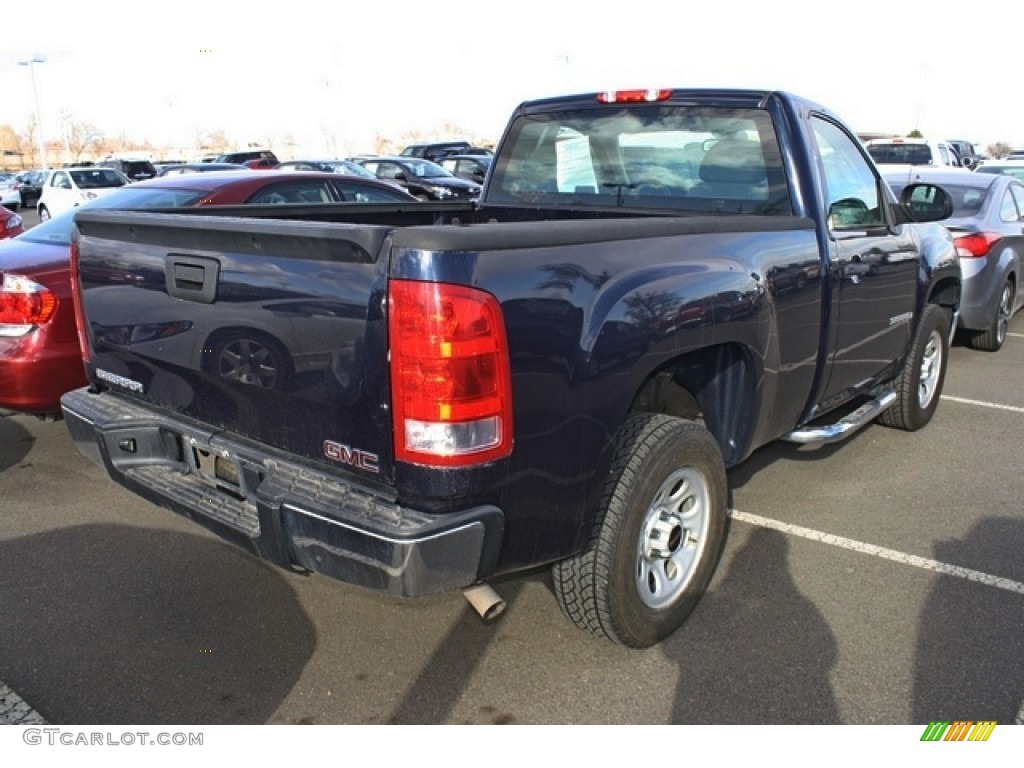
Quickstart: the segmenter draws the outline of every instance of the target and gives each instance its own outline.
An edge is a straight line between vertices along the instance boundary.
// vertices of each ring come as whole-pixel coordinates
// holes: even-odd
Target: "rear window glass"
[[[70,174],[77,187],[84,189],[106,188],[123,186],[125,182],[123,177],[112,169],[98,168],[94,169],[71,171]]]
[[[156,175],[156,170],[152,163],[145,161],[128,161],[123,163],[123,172],[127,175],[134,178],[144,176],[151,177]]]
[[[655,208],[701,212],[791,214],[790,197],[773,125],[767,111],[752,109],[722,109],[693,106],[632,106],[628,109],[599,108],[520,116],[511,127],[502,156],[494,168],[487,203],[541,205],[546,203],[578,207]]]
[[[873,144],[867,147],[869,153],[875,162],[879,164],[911,164],[916,165],[931,164],[933,160],[931,150],[927,145],[919,144],[891,143],[893,144]]]
[[[951,218],[969,218],[979,214],[989,191],[988,187],[970,186],[942,183],[942,187],[951,197],[953,204],[953,213]],[[897,198],[899,198],[906,184],[890,184],[892,189]]]

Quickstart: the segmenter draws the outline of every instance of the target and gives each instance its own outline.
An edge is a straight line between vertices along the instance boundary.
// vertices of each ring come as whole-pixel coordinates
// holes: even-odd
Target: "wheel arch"
[[[949,276],[936,281],[926,298],[925,304],[936,304],[944,309],[951,335],[955,332],[961,299],[961,281],[955,277]]]
[[[665,363],[646,378],[636,393],[628,411],[661,413],[703,423],[718,443],[727,464],[737,463],[747,455],[753,435],[757,405],[756,390],[760,375],[753,356],[742,344],[726,343],[688,352]]]

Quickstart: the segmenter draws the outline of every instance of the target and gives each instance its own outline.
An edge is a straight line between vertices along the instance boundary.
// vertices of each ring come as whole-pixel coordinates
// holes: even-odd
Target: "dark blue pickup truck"
[[[557,601],[574,624],[618,643],[646,648],[682,624],[709,583],[723,547],[728,511],[726,470],[772,440],[831,443],[874,421],[909,431],[929,423],[939,400],[960,294],[960,270],[950,237],[937,222],[950,212],[949,195],[934,185],[911,185],[897,202],[855,135],[825,108],[780,91],[653,90],[580,95],[525,103],[511,117],[478,202],[145,212],[84,210],[78,215],[72,267],[89,386],[62,399],[67,426],[76,443],[126,489],[196,521],[283,568],[316,572],[387,593],[411,597],[460,588],[485,618],[503,607],[488,581],[550,564]]]

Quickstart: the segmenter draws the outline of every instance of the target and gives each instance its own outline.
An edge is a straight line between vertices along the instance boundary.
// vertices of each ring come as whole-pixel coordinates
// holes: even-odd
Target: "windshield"
[[[366,178],[377,179],[376,175],[367,169],[355,163],[347,161],[334,161],[326,163],[334,172],[341,174],[359,176]]]
[[[693,106],[632,106],[621,109],[599,108],[520,116],[512,125],[501,155],[493,167],[487,202],[504,204],[650,208],[700,212],[791,215],[790,198],[774,128],[766,110]]]
[[[925,144],[888,143],[884,144],[872,144],[866,148],[876,164],[903,164],[920,165],[931,164],[933,161],[931,149]]]
[[[86,170],[71,171],[70,174],[76,186],[81,189],[107,188],[124,186],[126,182],[123,176],[113,169],[106,169],[98,168]]]
[[[448,177],[454,175],[439,165],[430,161],[423,160],[421,161],[410,161],[405,164],[414,177],[421,178]]]
[[[19,236],[18,239],[47,244],[70,244],[75,212],[89,208],[124,209],[128,210],[173,207],[188,207],[199,201],[207,193],[202,190],[167,188],[157,188],[145,189],[135,186],[128,186],[122,189],[94,199],[38,225]]]

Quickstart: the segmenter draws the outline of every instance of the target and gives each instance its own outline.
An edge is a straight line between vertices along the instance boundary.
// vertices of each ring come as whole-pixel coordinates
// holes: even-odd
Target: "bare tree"
[[[375,135],[373,143],[373,151],[377,154],[385,155],[396,154],[400,149],[396,142],[379,133]],[[410,141],[409,143],[415,143],[415,141]]]
[[[986,147],[986,153],[994,159],[1001,159],[1009,155],[1012,150],[1010,145],[1002,141],[998,141]]]
[[[37,135],[38,126],[34,116],[31,116],[26,123],[26,127],[22,134],[23,157],[28,157],[29,166],[35,168],[42,164],[42,159],[38,157],[37,151],[38,145]]]
[[[229,150],[229,142],[224,130],[199,130],[195,136],[195,145],[198,150],[205,153],[221,153]]]
[[[0,126],[0,167],[7,168],[16,163],[20,170],[24,169],[24,155],[23,155],[21,138],[11,126],[6,124]]]
[[[104,138],[103,132],[93,124],[73,121],[67,124],[66,129],[67,146],[71,154],[72,163],[78,164],[82,159],[83,154],[90,148],[98,148]]]

